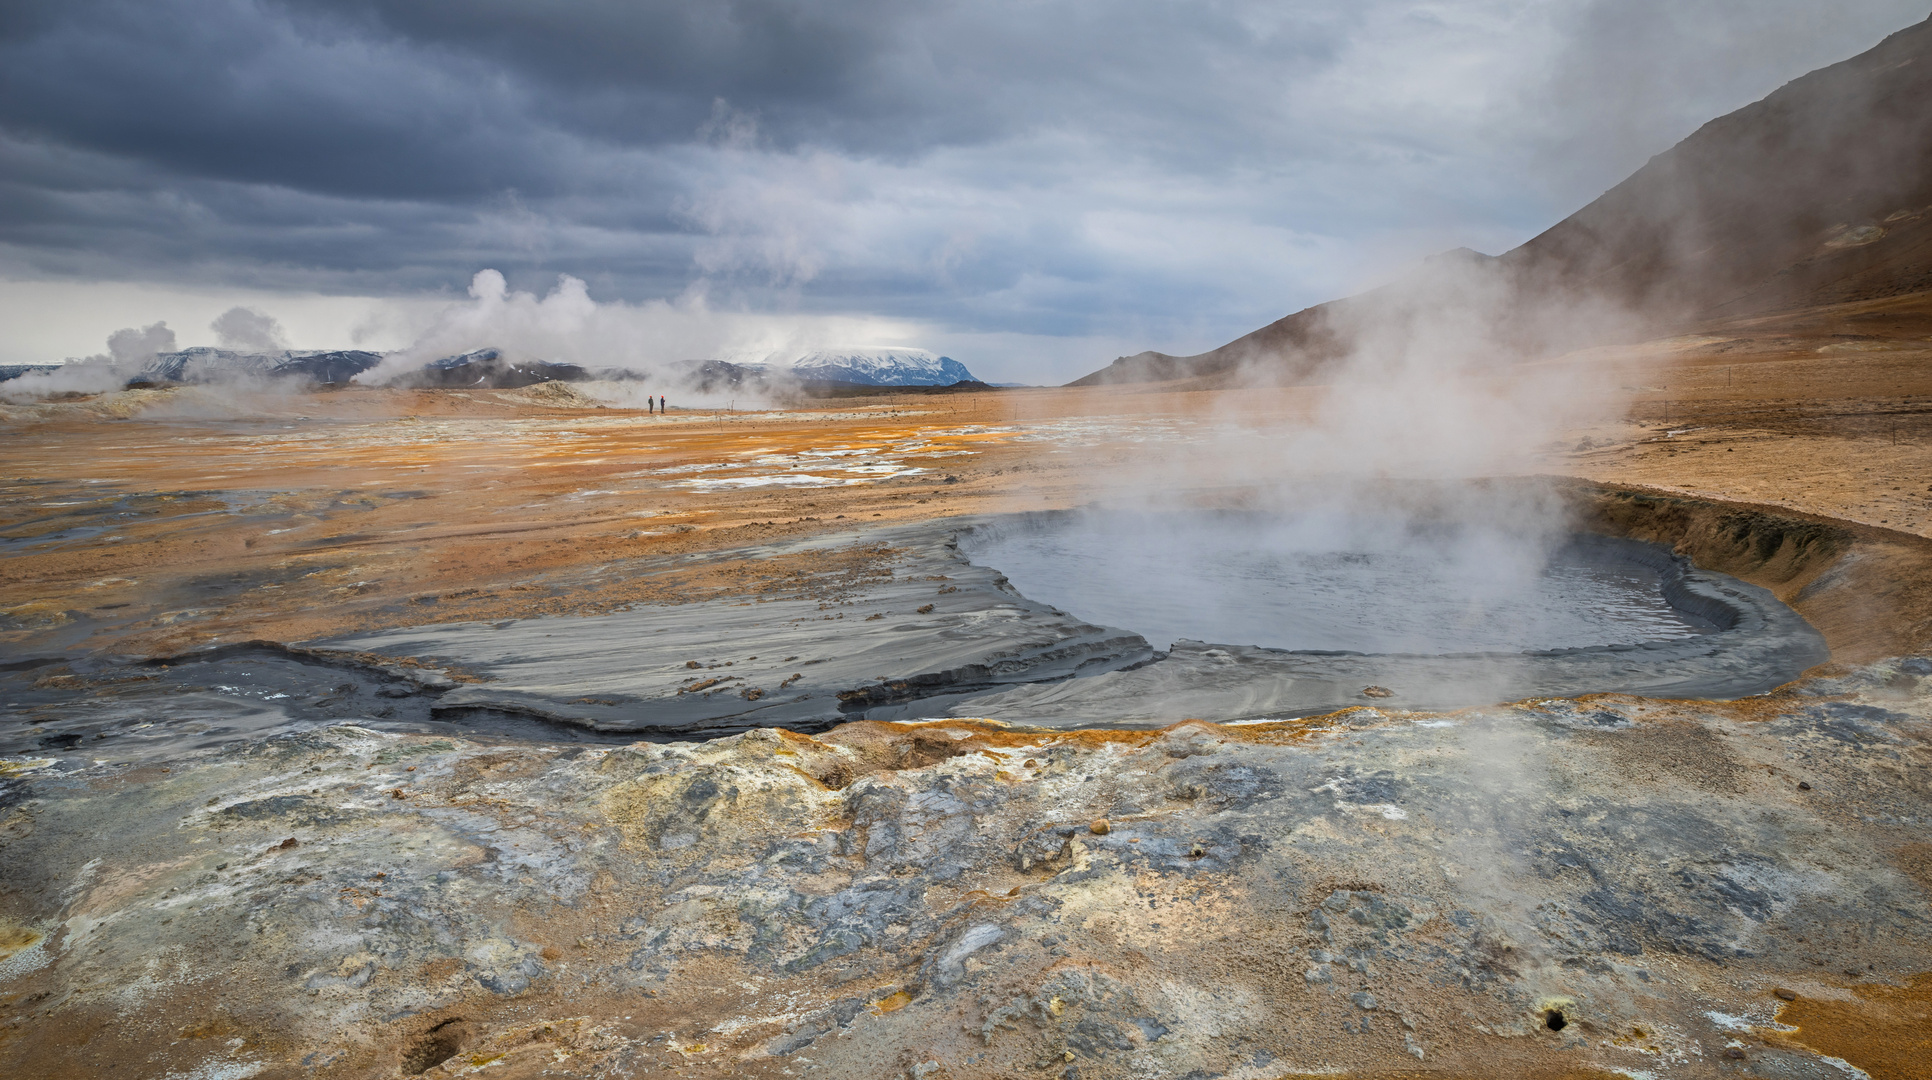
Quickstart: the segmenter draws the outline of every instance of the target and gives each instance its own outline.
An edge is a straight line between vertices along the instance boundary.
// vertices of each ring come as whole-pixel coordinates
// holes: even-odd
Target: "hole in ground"
[[[1568,1025],[1568,1021],[1561,1010],[1553,1009],[1546,1013],[1546,1025],[1549,1030],[1556,1031],[1561,1031]]]
[[[405,1075],[420,1075],[459,1053],[467,1029],[462,1018],[450,1018],[437,1024],[409,1043],[403,1054],[402,1068]]]

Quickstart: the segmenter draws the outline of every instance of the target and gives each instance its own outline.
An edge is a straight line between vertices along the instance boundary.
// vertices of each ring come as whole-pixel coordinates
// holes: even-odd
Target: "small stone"
[[[929,603],[916,609],[917,613],[922,614],[931,614],[935,609],[935,604]]]
[[[1797,786],[1800,791],[1808,791],[1812,789],[1812,787],[1808,782],[1800,781]]]
[[[698,669],[702,666],[698,661],[692,660],[686,662],[685,667],[688,669]]]
[[[1379,1006],[1376,998],[1371,994],[1365,991],[1355,993],[1350,995],[1350,1000],[1364,1011],[1373,1011]]]
[[[299,839],[291,837],[282,841],[277,847],[282,850],[286,850],[293,849],[299,846]]]
[[[1394,691],[1388,688],[1377,685],[1371,685],[1364,688],[1362,692],[1363,696],[1371,698],[1388,698],[1394,696]]]
[[[399,788],[392,790],[391,794],[392,798],[399,800],[405,799],[408,797],[406,792]]]
[[[1100,818],[1093,821],[1090,826],[1090,832],[1095,835],[1108,835],[1111,831],[1111,824],[1109,820],[1105,818]]]
[[[1722,1056],[1727,1059],[1734,1060],[1744,1060],[1746,1057],[1745,1051],[1741,1048],[1737,1047],[1727,1047],[1723,1052]]]
[[[1795,1001],[1798,996],[1796,992],[1787,988],[1781,987],[1777,987],[1772,992],[1775,997],[1786,1002]]]

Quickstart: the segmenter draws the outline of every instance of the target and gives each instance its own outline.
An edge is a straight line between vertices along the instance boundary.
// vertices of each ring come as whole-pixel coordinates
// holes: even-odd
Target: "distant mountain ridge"
[[[537,360],[514,361],[499,349],[485,348],[433,361],[396,380],[399,385],[421,388],[518,388],[550,381],[577,382],[598,377],[582,366]]]
[[[961,362],[920,349],[902,347],[824,349],[796,355],[775,354],[764,362],[736,363],[719,360],[677,362],[651,373],[621,368],[596,368],[514,356],[499,348],[482,348],[431,361],[383,380],[393,385],[417,388],[517,388],[548,381],[661,379],[702,393],[740,389],[755,392],[792,388],[888,387],[895,386],[945,387],[979,382]],[[102,357],[63,365],[16,365],[0,368],[0,382],[23,376],[62,372],[93,377],[97,390],[111,384],[135,386],[217,382],[238,378],[292,380],[316,386],[343,386],[382,363],[385,354],[360,350],[314,350],[253,353],[203,346],[157,354],[143,361],[113,363]]]
[[[381,354],[362,350],[288,350],[266,353],[251,353],[204,346],[155,354],[146,360],[120,364],[101,357],[56,364],[0,365],[0,382],[31,375],[48,375],[65,371],[84,374],[98,372],[104,381],[118,380],[131,386],[220,381],[238,376],[271,379],[295,379],[317,385],[341,385],[350,382],[354,376],[373,367],[382,359]]]
[[[131,377],[131,381],[159,383],[212,381],[239,373],[266,378],[294,378],[317,384],[334,385],[349,383],[355,375],[376,366],[382,354],[363,350],[289,350],[267,353],[250,353],[204,346],[157,354]]]
[[[1204,354],[1177,356],[1151,351],[1123,357],[1070,386],[1198,379],[1205,385],[1289,384],[1318,379],[1372,334],[1423,323],[1445,307],[1483,312],[1498,339],[1519,356],[1547,355],[1636,332],[1672,332],[1707,320],[1932,289],[1932,19],[1895,33],[1863,54],[1799,77],[1760,101],[1710,122],[1571,216],[1503,256],[1492,257],[1464,249],[1434,257],[1396,282],[1363,294],[1306,308]]]
[[[846,347],[813,351],[793,356],[777,353],[768,356],[762,365],[769,369],[788,370],[801,382],[821,382],[884,386],[940,386],[979,381],[961,362],[923,349],[904,347]]]

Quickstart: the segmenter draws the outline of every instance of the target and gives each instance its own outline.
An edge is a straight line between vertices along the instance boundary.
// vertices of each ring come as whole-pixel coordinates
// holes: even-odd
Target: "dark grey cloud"
[[[542,289],[562,271],[615,300],[673,296],[697,284],[718,304],[917,319],[963,333],[1089,336],[1131,332],[1175,349],[1216,343],[1295,307],[1345,292],[1425,251],[1465,244],[1495,251],[1537,232],[1706,120],[1922,17],[1921,0],[1818,5],[1807,0],[1468,0],[1464,2],[1068,0],[899,2],[528,0],[12,0],[0,5],[0,274],[20,278],[187,281],[378,295],[462,289],[475,269],[496,266],[518,287]]]
[[[544,148],[545,131],[531,123],[515,86],[496,76],[485,59],[447,52],[432,56],[402,40],[367,37],[245,0],[83,0],[63,6],[63,18],[38,18],[0,40],[0,121],[14,134],[142,161],[176,176],[227,180],[356,197],[461,197],[510,187],[543,185],[558,173],[529,153]]]

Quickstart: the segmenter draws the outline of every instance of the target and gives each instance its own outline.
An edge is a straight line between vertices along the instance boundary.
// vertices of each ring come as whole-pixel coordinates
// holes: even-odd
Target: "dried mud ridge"
[[[818,738],[770,729],[700,743],[507,746],[344,723],[176,752],[127,766],[67,751],[8,761],[0,789],[0,856],[8,866],[0,965],[0,1073],[23,1076],[236,1076],[533,1075],[1124,1076],[1461,1075],[1842,1076],[1837,1057],[1882,1078],[1910,1076],[1932,982],[1932,847],[1926,844],[1932,660],[1911,657],[1726,706],[1606,695],[1433,714],[1359,708],[1312,720],[1230,728],[1192,722],[1153,732],[1021,732],[982,722],[844,724]]]

